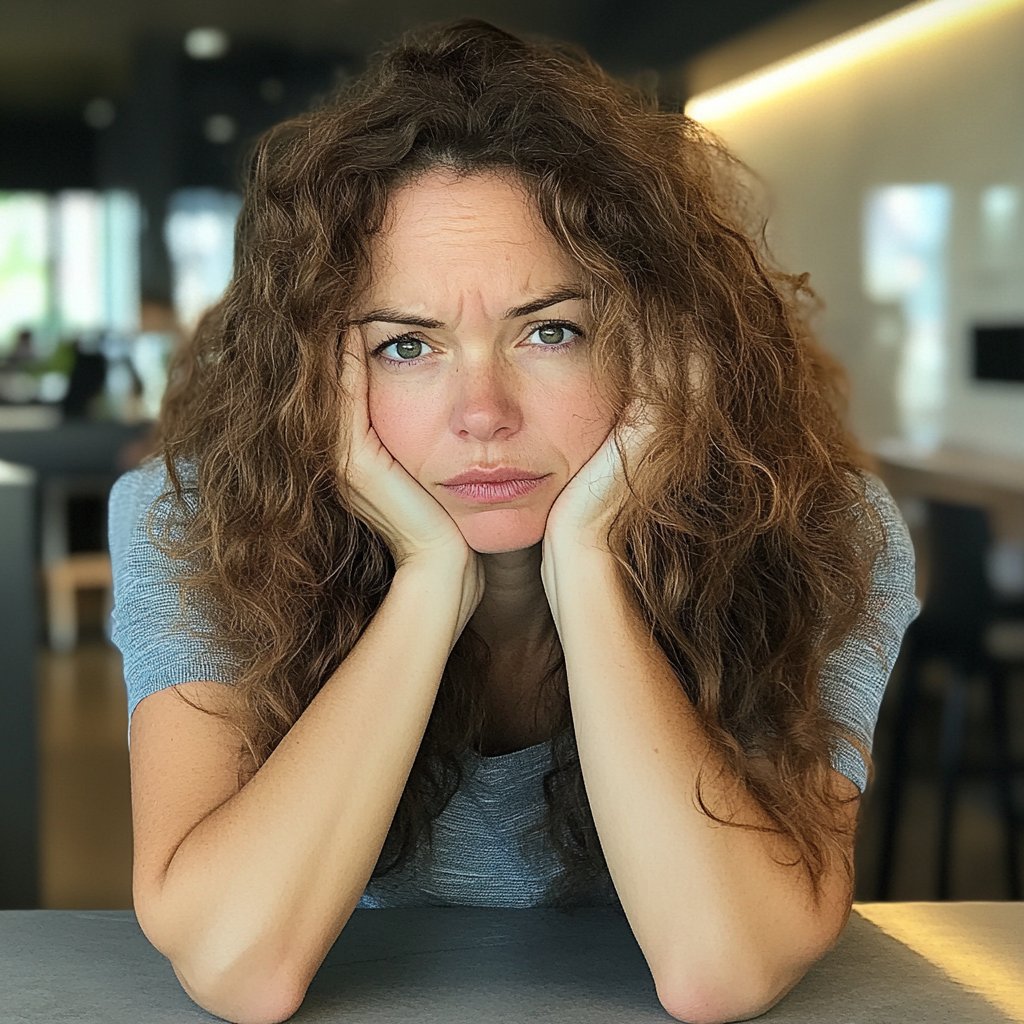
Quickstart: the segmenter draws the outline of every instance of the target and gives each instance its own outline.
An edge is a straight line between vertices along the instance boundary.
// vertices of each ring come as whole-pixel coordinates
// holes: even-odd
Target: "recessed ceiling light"
[[[187,54],[194,59],[201,60],[210,60],[220,58],[229,50],[230,42],[227,33],[220,29],[211,27],[202,27],[190,30],[184,37],[184,47]]]
[[[83,118],[90,127],[99,130],[109,127],[115,119],[116,109],[114,105],[109,99],[102,97],[95,97],[85,105],[83,112]]]
[[[207,118],[203,125],[203,132],[208,141],[218,144],[225,144],[232,141],[236,137],[238,129],[236,121],[230,116],[223,114],[216,114]]]
[[[284,84],[279,78],[273,77],[267,77],[260,84],[260,96],[267,102],[275,103],[280,101],[284,95]]]

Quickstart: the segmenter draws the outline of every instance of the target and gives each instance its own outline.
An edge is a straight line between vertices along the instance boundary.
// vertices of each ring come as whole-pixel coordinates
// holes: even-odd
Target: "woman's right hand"
[[[349,330],[341,345],[342,369],[341,378],[347,416],[339,451],[339,472],[353,511],[385,540],[399,568],[410,563],[464,566],[459,632],[463,629],[483,595],[483,571],[476,553],[470,549],[456,524],[441,505],[407,472],[382,443],[370,420],[368,395],[369,377],[366,354],[360,329]]]
[[[484,591],[480,561],[442,507],[390,456],[368,419],[366,360],[358,336],[343,354],[344,421],[338,453],[338,484],[348,508],[387,540],[398,567],[391,586],[358,639],[247,783],[239,785],[239,744],[232,687],[214,681],[186,683],[145,696],[131,721],[135,907],[145,934],[170,961],[187,992],[202,1006],[230,1021],[282,1021],[296,1012],[314,973],[356,905],[371,876],[424,735],[451,650]],[[158,627],[140,611],[137,621],[150,630]],[[142,577],[148,587],[164,577]]]

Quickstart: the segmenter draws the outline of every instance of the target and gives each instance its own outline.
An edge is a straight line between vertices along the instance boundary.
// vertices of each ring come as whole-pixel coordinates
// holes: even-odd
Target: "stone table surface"
[[[647,967],[624,918],[617,911],[598,909],[573,911],[460,908],[357,911],[322,965],[293,1021],[374,1024],[568,1024],[642,1024],[672,1020],[659,1005]],[[858,904],[839,943],[782,1002],[760,1020],[774,1024],[958,1024],[1024,1022],[1024,903]],[[0,911],[0,1021],[39,1024],[181,1024],[218,1020],[191,1002],[179,986],[168,962],[148,944],[131,912],[113,911]]]

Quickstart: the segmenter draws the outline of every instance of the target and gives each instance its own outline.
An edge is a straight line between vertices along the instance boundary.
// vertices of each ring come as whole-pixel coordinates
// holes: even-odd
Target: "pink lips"
[[[479,503],[495,503],[508,502],[524,496],[538,487],[547,476],[511,467],[499,467],[472,469],[459,474],[441,483],[446,490],[468,501]]]

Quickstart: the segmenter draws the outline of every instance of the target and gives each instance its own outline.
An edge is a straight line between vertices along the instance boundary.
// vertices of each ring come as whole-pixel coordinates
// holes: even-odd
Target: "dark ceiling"
[[[139,38],[179,38],[196,26],[216,26],[235,36],[277,43],[297,51],[328,50],[349,56],[355,63],[406,29],[427,22],[465,16],[481,17],[517,31],[536,32],[580,43],[611,71],[624,74],[675,67],[703,50],[801,5],[798,0],[377,0],[0,0],[0,110],[25,112],[81,109],[86,100],[98,95],[116,97],[130,87]]]
[[[138,191],[154,224],[162,224],[164,204],[175,189],[195,187],[239,188],[250,144],[265,128],[317,102],[339,77],[357,72],[367,56],[412,27],[467,16],[483,18],[515,31],[544,35],[581,44],[611,72],[626,76],[675,71],[700,52],[803,5],[806,0],[0,0],[0,189],[127,188]],[[184,39],[189,30],[208,27],[226,31],[232,45],[219,60],[195,60],[185,54]],[[144,261],[144,275],[153,276],[155,294],[167,289],[157,229],[153,230],[153,257]],[[661,79],[662,90],[678,99],[675,76]],[[826,0],[833,5],[864,0]]]

